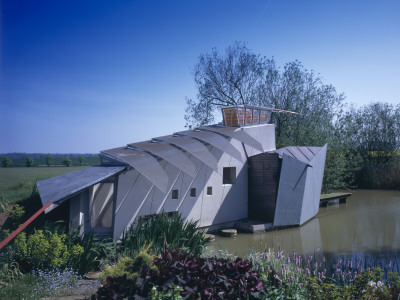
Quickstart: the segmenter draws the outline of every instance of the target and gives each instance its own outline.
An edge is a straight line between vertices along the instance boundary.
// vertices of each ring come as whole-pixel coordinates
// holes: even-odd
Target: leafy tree
[[[11,165],[12,164],[12,160],[7,156],[3,156],[1,160],[1,163],[2,167],[7,167]]]
[[[194,80],[198,89],[197,100],[186,99],[187,105],[185,118],[187,127],[209,124],[214,121],[214,111],[218,108],[222,106],[245,104],[258,104],[258,86],[262,84],[268,64],[271,62],[265,58],[255,54],[241,42],[237,42],[225,49],[225,53],[221,53],[214,47],[211,53],[201,54],[199,60],[194,69]]]
[[[72,160],[68,158],[66,158],[62,161],[63,165],[66,165],[64,166],[68,167],[72,166]]]
[[[194,69],[194,80],[198,91],[196,99],[186,99],[187,104],[185,119],[188,127],[205,125],[214,122],[214,112],[223,106],[238,105],[253,105],[294,111],[299,114],[272,113],[272,122],[276,124],[276,143],[278,148],[290,145],[310,145],[321,146],[328,142],[328,147],[323,187],[323,191],[328,191],[354,187],[361,177],[380,179],[386,176],[388,182],[393,186],[397,184],[395,178],[400,164],[400,157],[396,151],[400,151],[400,105],[395,106],[378,102],[359,108],[349,107],[345,110],[344,95],[337,92],[333,86],[324,83],[317,73],[308,70],[298,61],[286,63],[282,69],[277,67],[273,58],[269,59],[255,53],[242,42],[237,42],[221,52],[215,48],[209,53],[201,55]],[[373,187],[387,187],[390,185],[382,185],[382,180]]]
[[[50,166],[52,162],[51,159],[52,161],[52,156],[49,154],[48,153],[45,157],[46,165],[50,167]]]
[[[345,113],[343,120],[344,127],[343,128],[346,138],[350,140],[363,155],[371,155],[377,157],[387,157],[391,153],[400,150],[400,105],[394,106],[388,103],[374,102],[367,105],[365,105],[357,109],[353,108]]]
[[[26,159],[26,166],[28,167],[32,167],[34,163],[34,161],[31,157],[27,156]]]
[[[259,87],[259,97],[261,106],[270,107],[297,112],[298,115],[279,113],[272,114],[272,122],[276,124],[276,129],[277,147],[281,147],[289,145],[321,145],[332,142],[332,138],[335,133],[335,122],[341,114],[343,105],[344,97],[342,94],[338,94],[333,86],[324,84],[321,79],[313,71],[309,71],[303,67],[301,63],[297,61],[286,63],[283,70],[275,67],[275,63],[272,61],[266,73],[264,84]]]
[[[194,70],[194,78],[198,91],[196,100],[188,99],[185,118],[187,127],[203,125],[213,122],[215,110],[223,106],[245,104],[295,111],[299,115],[273,114],[272,120],[277,125],[276,132],[278,147],[290,145],[322,145],[328,142],[334,130],[334,123],[340,114],[344,98],[343,94],[338,94],[333,86],[324,84],[320,77],[316,76],[313,71],[308,71],[297,61],[286,63],[283,70],[277,67],[274,60],[257,55],[247,48],[244,43],[237,42],[233,45],[228,47],[223,55],[215,47],[210,54],[202,54]]]
[[[80,165],[82,166],[85,159],[86,158],[81,155],[80,154],[77,158],[79,162]]]
[[[394,106],[390,104],[382,102],[374,102],[359,108],[351,107],[342,117],[339,122],[341,125],[340,130],[343,143],[346,143],[346,147],[354,149],[362,158],[363,162],[357,173],[357,181],[358,185],[368,188],[396,188],[400,182],[398,175],[400,164],[400,160],[397,151],[400,151],[400,105]]]

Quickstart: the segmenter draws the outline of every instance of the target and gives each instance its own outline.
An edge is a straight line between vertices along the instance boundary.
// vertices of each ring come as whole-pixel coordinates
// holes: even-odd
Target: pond
[[[319,209],[319,213],[311,220],[299,227],[275,231],[251,234],[241,233],[234,237],[226,237],[216,236],[216,240],[208,247],[214,250],[224,249],[231,253],[242,257],[247,255],[252,250],[259,251],[265,248],[281,249],[289,253],[295,250],[299,254],[311,254],[317,251],[328,257],[341,256],[378,257],[382,258],[395,259],[400,263],[400,191],[378,190],[356,190],[345,204],[334,203]]]

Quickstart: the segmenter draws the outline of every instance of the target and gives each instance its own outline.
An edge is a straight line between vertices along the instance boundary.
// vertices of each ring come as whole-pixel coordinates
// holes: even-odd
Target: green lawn
[[[24,200],[30,196],[34,186],[37,181],[56,176],[75,171],[88,167],[89,166],[81,166],[77,167],[29,167],[7,168],[0,168],[0,201],[5,198],[10,203],[18,202]]]

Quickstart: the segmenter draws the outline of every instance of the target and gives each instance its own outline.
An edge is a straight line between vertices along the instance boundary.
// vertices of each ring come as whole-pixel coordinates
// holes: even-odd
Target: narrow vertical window
[[[196,188],[191,188],[190,191],[190,197],[196,197]]]
[[[212,186],[208,186],[207,189],[207,195],[212,195]]]
[[[178,199],[179,197],[179,193],[177,189],[176,190],[172,190],[172,199]]]
[[[223,184],[235,184],[236,182],[236,167],[224,167],[223,170]]]

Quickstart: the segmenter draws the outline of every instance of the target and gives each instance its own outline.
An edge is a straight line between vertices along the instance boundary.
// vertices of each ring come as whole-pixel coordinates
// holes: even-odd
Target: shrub
[[[184,252],[173,250],[164,252],[159,258],[154,260],[157,270],[156,272],[149,270],[145,277],[153,284],[157,286],[159,291],[163,291],[173,286],[180,286],[184,289],[181,293],[182,296],[196,299],[200,297],[212,299],[217,298],[230,299],[243,298],[247,297],[251,299],[259,298],[263,296],[262,289],[262,282],[259,278],[258,274],[252,270],[252,262],[239,258],[234,261],[225,259],[209,258],[203,258],[196,256],[192,256]]]
[[[3,156],[1,159],[1,166],[3,167],[7,167],[11,165],[12,164],[12,160],[8,157],[7,156]]]
[[[196,257],[184,252],[175,250],[166,250],[158,258],[154,259],[153,263],[155,267],[146,263],[142,264],[140,275],[136,280],[128,279],[126,274],[119,277],[108,277],[105,283],[91,299],[108,299],[107,297],[114,296],[122,299],[126,297],[130,299],[137,296],[146,297],[166,296],[166,299],[179,299],[177,294],[186,299],[252,299],[261,298],[265,295],[262,290],[262,282],[259,278],[257,273],[252,270],[252,262],[238,258],[234,261],[224,259]]]
[[[32,167],[34,163],[34,161],[31,157],[27,156],[26,159],[26,166],[28,167]]]
[[[24,207],[18,204],[15,204],[13,209],[10,214],[10,218],[11,218],[13,224],[12,225],[15,229],[24,221],[25,211]]]
[[[142,275],[145,269],[156,270],[153,261],[154,256],[148,253],[149,248],[147,247],[133,258],[124,256],[112,267],[106,267],[101,276],[104,282],[103,286],[98,289],[95,295],[92,295],[91,299],[109,299],[117,295],[119,299],[123,299],[128,296],[138,295],[143,296],[147,296],[150,292],[150,286],[145,278],[141,278]]]
[[[65,158],[62,162],[64,166],[68,167],[72,166],[72,160],[68,158]]]
[[[45,268],[54,269],[67,266],[66,265],[70,262],[78,260],[80,256],[84,254],[84,248],[78,244],[72,245],[69,247],[66,245],[67,235],[48,231],[38,230],[33,233],[28,235],[24,232],[21,232],[15,239],[14,243],[16,247],[16,257],[17,259],[27,271],[39,268]]]
[[[332,300],[339,299],[343,298],[339,287],[334,285],[330,283],[326,283],[322,281],[316,277],[311,277],[310,275],[305,281],[305,287],[307,291],[307,299],[318,300],[323,299]]]
[[[127,279],[135,281],[140,275],[141,270],[146,266],[154,267],[153,263],[154,256],[150,254],[146,250],[140,252],[133,258],[125,256],[121,257],[117,263],[113,266],[106,266],[101,274],[100,278],[105,281],[107,277],[119,277],[126,276]]]
[[[3,195],[1,195],[0,198],[0,213],[3,213],[9,211],[9,207],[11,203],[11,202],[8,198]]]

